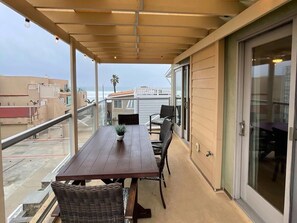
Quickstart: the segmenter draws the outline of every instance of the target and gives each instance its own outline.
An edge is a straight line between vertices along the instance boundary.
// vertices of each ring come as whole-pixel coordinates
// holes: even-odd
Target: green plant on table
[[[125,134],[124,133],[126,132],[126,126],[124,125],[116,125],[115,128],[117,135],[121,136]]]

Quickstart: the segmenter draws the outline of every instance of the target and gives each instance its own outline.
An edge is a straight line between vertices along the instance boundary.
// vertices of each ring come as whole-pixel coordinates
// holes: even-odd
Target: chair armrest
[[[137,202],[137,178],[132,178],[131,184],[130,186],[128,199],[127,204],[125,215],[126,220],[127,219],[131,219],[132,221],[134,214],[134,209]]]
[[[153,113],[155,114],[151,114],[150,117],[157,115],[160,115],[160,113]]]
[[[151,140],[152,145],[153,144],[161,143],[163,142],[159,140]],[[154,146],[155,145],[153,145],[153,146]]]

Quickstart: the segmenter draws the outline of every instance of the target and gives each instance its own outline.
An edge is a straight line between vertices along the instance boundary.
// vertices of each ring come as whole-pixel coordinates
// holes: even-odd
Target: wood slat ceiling
[[[104,63],[173,63],[173,59],[205,37],[214,30],[220,27],[229,19],[235,16],[248,7],[248,3],[252,3],[257,0],[240,1],[236,0],[154,0],[41,0],[27,0],[27,2],[38,11],[38,15],[42,14],[66,33],[73,37],[80,44],[80,48],[86,51],[88,55],[93,54],[95,59],[99,62]]]

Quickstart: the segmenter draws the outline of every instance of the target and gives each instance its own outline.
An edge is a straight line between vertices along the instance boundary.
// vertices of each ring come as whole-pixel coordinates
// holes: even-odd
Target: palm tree
[[[110,80],[113,85],[114,91],[115,94],[116,92],[116,86],[118,82],[119,84],[119,77],[117,75],[113,74],[111,80]]]

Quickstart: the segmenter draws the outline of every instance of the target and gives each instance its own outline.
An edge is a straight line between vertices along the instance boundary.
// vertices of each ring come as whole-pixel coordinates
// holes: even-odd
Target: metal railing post
[[[3,177],[3,173],[2,156],[2,150],[1,133],[1,122],[0,125],[0,222],[5,222],[5,209],[4,192]]]
[[[99,85],[98,80],[98,65],[96,61],[95,62],[95,89],[96,105],[94,110],[93,110],[95,114],[94,127],[94,132],[98,129],[99,125],[99,99],[98,94],[99,90],[98,85]]]
[[[71,150],[73,150],[75,154],[76,153],[78,152],[78,124],[77,105],[77,90],[76,71],[76,54],[75,41],[72,36],[70,39],[70,60],[71,80],[71,95],[72,99],[71,110],[72,117],[71,118],[71,122],[72,128],[70,133],[71,137],[71,145],[72,143]]]

